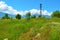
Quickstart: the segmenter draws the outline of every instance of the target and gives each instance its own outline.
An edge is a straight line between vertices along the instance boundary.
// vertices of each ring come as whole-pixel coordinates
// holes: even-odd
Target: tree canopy
[[[10,16],[9,18],[8,13],[7,13],[1,18],[4,19],[10,19]]]
[[[21,15],[19,14],[17,14],[16,17],[16,19],[21,19]]]
[[[29,19],[30,19],[31,15],[31,13],[29,12],[26,13],[26,18]]]
[[[58,11],[54,11],[51,16],[53,17],[57,17],[60,18],[60,11],[56,10]]]

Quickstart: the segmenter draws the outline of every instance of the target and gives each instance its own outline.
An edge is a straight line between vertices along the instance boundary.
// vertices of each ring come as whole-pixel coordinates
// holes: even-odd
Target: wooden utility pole
[[[42,16],[42,4],[40,4],[40,16]]]

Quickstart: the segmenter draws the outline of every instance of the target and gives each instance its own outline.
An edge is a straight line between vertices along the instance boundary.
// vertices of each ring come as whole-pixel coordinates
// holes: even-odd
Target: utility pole
[[[40,18],[42,15],[42,4],[40,4]]]

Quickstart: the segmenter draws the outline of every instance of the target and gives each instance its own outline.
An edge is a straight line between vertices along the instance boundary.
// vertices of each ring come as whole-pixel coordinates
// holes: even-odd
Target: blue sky
[[[57,10],[60,10],[60,0],[40,0],[40,3],[44,4],[43,5],[43,11],[45,9],[49,11],[49,12]]]
[[[38,15],[40,10],[39,6],[40,8],[40,3],[42,3],[42,10],[43,8],[42,13],[45,15],[50,15],[53,11],[58,10],[60,10],[60,0],[0,0],[0,11],[5,12],[12,14],[13,12],[13,14],[16,13],[14,14],[19,13],[22,15],[27,13],[26,12],[30,11],[33,15],[34,14],[38,13]],[[7,9],[7,10],[6,11],[6,9]]]
[[[5,2],[7,2],[5,3],[13,7],[14,9],[19,10],[26,10],[35,9],[39,9],[40,0],[1,0]]]

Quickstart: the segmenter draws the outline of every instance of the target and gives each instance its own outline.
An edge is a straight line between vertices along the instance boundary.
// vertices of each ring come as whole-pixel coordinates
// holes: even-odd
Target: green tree
[[[37,17],[41,18],[43,16],[40,15]]]
[[[60,11],[54,11],[51,16],[53,17],[57,17],[60,18]]]
[[[10,16],[9,18],[8,13],[7,13],[1,18],[4,19],[10,19]]]
[[[32,18],[36,18],[36,16],[34,15],[32,16],[30,17]]]
[[[29,13],[28,11],[26,14],[27,19],[30,19],[31,15],[30,11]]]
[[[21,15],[19,14],[17,14],[16,17],[16,19],[21,19]]]

